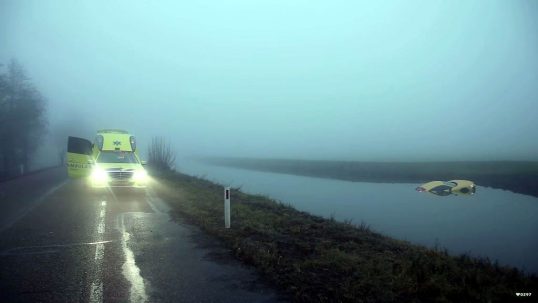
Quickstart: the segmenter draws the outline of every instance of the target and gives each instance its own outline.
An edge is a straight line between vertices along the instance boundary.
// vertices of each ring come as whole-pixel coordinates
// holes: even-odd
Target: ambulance
[[[141,161],[139,156],[135,137],[125,130],[113,129],[104,129],[98,131],[93,142],[86,139],[75,137],[68,137],[67,156],[67,170],[70,178],[83,178],[91,188],[119,187],[146,188],[148,177],[146,170],[144,169],[145,161]]]

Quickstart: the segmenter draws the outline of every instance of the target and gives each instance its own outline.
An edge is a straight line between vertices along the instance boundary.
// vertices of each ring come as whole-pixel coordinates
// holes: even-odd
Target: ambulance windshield
[[[99,155],[97,161],[99,163],[139,163],[133,152],[117,151],[102,151]]]

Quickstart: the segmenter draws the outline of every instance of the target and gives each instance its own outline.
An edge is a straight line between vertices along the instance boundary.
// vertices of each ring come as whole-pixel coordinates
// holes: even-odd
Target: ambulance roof
[[[129,133],[125,130],[117,129],[101,129],[103,130],[99,130],[96,132],[101,134],[104,133],[114,133],[123,134],[127,134]]]

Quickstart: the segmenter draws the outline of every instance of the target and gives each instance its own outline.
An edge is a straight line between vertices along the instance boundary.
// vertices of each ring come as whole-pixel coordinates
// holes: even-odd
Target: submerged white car
[[[428,182],[416,188],[417,191],[422,192],[428,192],[439,196],[458,195],[473,195],[476,191],[476,186],[474,182],[467,180],[453,180],[449,181],[434,181]]]

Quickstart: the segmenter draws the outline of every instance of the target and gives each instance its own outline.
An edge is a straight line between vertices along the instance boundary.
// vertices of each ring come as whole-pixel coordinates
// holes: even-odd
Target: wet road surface
[[[52,170],[40,176],[25,180],[21,179],[0,184],[0,199],[2,210],[0,236],[0,302],[250,302],[279,302],[284,300],[261,282],[255,272],[233,259],[227,250],[195,227],[169,220],[167,203],[156,196],[150,190],[140,193],[132,193],[128,191],[110,191],[90,192],[79,182],[67,180],[61,170]]]

